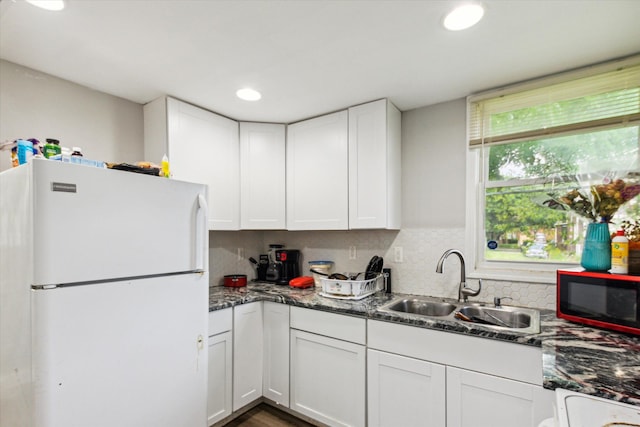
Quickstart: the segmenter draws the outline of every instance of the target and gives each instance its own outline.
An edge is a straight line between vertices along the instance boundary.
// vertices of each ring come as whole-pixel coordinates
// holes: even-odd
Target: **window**
[[[588,189],[593,185],[605,183],[621,178],[628,182],[640,181],[640,56],[629,59],[469,97],[468,102],[468,135],[469,141],[467,245],[475,260],[475,274],[482,277],[509,278],[519,280],[551,282],[556,279],[550,274],[560,267],[573,267],[579,264],[586,225],[590,221],[571,210],[553,210],[550,201],[576,188]],[[610,228],[613,232],[624,219],[640,219],[640,197],[634,197],[616,212]]]

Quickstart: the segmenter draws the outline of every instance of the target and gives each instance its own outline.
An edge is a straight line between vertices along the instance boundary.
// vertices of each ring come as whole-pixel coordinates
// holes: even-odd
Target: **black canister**
[[[259,257],[259,261],[256,267],[257,273],[257,280],[260,281],[266,281],[267,275],[267,271],[269,264],[268,254],[261,254]]]

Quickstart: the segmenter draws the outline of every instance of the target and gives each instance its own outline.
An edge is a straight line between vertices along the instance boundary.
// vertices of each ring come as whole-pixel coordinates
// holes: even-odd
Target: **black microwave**
[[[557,270],[557,316],[567,320],[601,328],[622,332],[640,335],[640,276],[614,274],[582,271]]]

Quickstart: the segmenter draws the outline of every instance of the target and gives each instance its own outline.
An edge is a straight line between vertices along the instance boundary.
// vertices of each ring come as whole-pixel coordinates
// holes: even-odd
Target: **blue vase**
[[[590,223],[588,225],[581,260],[581,266],[588,271],[608,271],[611,267],[611,244],[609,228],[607,223]]]

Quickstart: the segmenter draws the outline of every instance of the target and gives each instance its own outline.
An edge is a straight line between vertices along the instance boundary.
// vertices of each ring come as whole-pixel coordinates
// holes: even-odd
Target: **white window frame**
[[[579,264],[562,263],[512,262],[488,261],[484,260],[485,243],[484,216],[485,208],[484,204],[485,198],[483,155],[483,151],[486,147],[478,146],[470,147],[468,143],[470,139],[469,126],[467,127],[466,196],[466,215],[465,228],[466,232],[465,247],[468,259],[472,260],[468,277],[472,278],[516,282],[556,284],[556,270],[579,267]],[[522,91],[545,86],[560,82],[613,70],[621,66],[638,62],[639,57],[635,56],[630,58],[590,67],[576,71],[568,72],[478,94],[467,97],[467,125],[471,116],[470,110],[472,102],[481,97],[495,97],[500,95]]]

